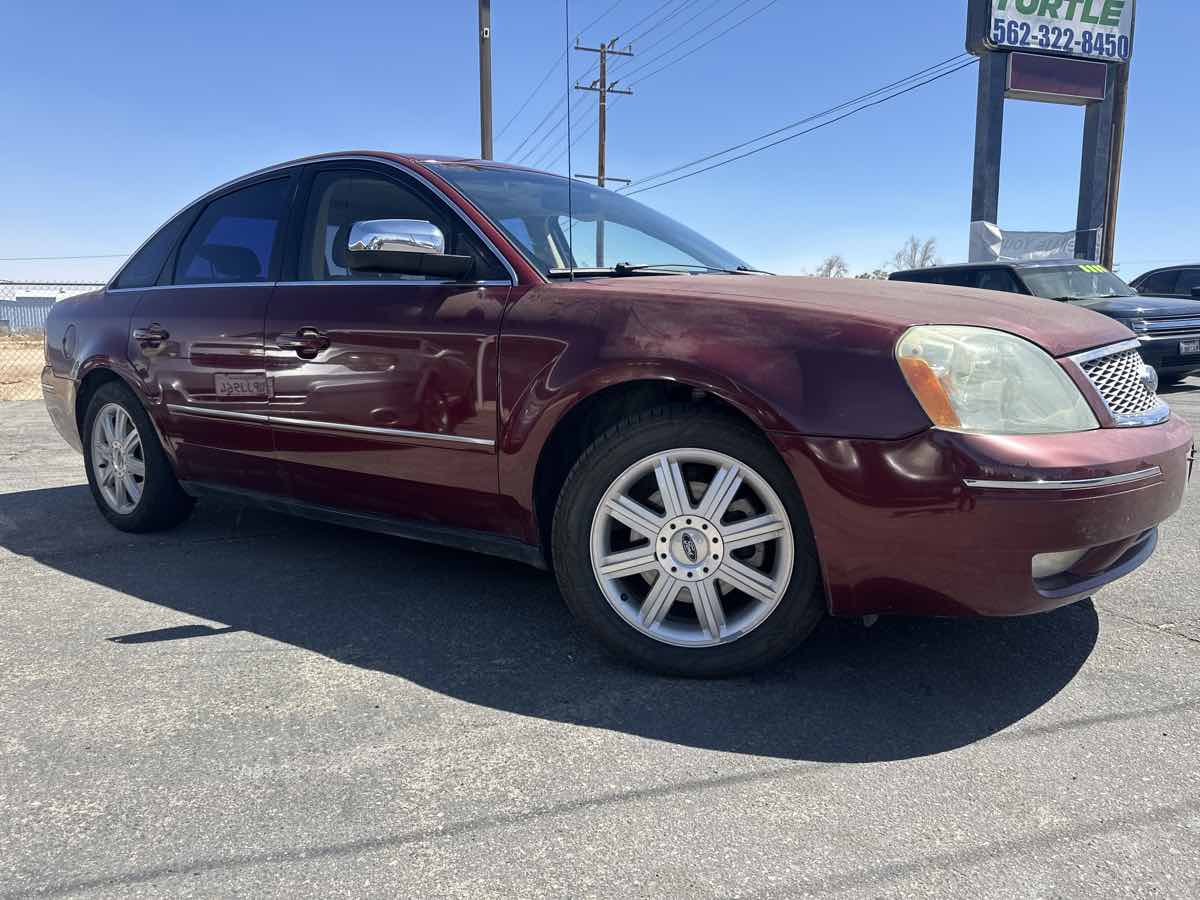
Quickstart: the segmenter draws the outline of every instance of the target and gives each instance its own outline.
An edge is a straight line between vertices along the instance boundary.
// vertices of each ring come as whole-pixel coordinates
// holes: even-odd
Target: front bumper
[[[1181,342],[1192,340],[1200,340],[1200,332],[1190,334],[1152,335],[1139,334],[1139,351],[1145,362],[1156,370],[1161,375],[1180,375],[1200,371],[1200,354],[1181,355],[1179,351]]]
[[[798,481],[812,521],[832,613],[841,615],[892,614],[1010,616],[1046,611],[1091,595],[1095,590],[1135,569],[1153,552],[1158,526],[1179,508],[1187,481],[1193,433],[1185,422],[1174,415],[1162,425],[1057,435],[1019,436],[970,435],[931,430],[899,442],[771,435]],[[1034,557],[1077,551],[1068,571],[1034,579]]]

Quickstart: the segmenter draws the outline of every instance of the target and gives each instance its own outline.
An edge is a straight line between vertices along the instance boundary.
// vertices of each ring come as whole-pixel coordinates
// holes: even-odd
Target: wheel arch
[[[84,426],[88,407],[94,394],[106,384],[117,383],[126,387],[142,406],[171,465],[175,466],[174,447],[167,439],[156,416],[156,412],[146,400],[139,383],[125,373],[101,360],[86,363],[80,367],[80,375],[75,389],[74,414],[81,445],[85,444]],[[82,451],[87,452],[85,445]]]
[[[601,434],[620,421],[645,410],[670,403],[687,402],[696,404],[698,409],[717,413],[739,422],[770,442],[768,433],[776,420],[755,398],[742,397],[721,389],[708,378],[640,374],[621,380],[604,379],[593,382],[590,390],[579,390],[571,404],[565,407],[557,417],[539,451],[532,481],[532,504],[537,534],[548,561],[552,564],[550,530],[557,501],[567,477],[579,457]]]

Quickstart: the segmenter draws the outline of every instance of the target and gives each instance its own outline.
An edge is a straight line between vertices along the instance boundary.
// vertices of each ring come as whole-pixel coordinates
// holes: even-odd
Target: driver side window
[[[411,219],[431,222],[441,230],[446,238],[446,253],[472,256],[477,263],[468,280],[486,280],[504,278],[506,274],[483,248],[467,228],[446,210],[436,208],[421,195],[398,181],[378,174],[361,171],[327,171],[318,173],[313,180],[301,229],[297,273],[299,281],[379,280],[424,282],[435,276],[356,271],[349,268],[347,250],[351,227],[357,222],[386,219]]]

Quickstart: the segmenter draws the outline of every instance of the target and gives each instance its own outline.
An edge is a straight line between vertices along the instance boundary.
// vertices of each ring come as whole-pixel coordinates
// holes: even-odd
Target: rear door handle
[[[135,341],[144,344],[150,344],[159,343],[169,338],[169,332],[156,322],[144,328],[137,328],[133,330],[132,335]]]
[[[276,346],[285,350],[293,350],[300,356],[304,358],[311,358],[329,347],[331,342],[328,336],[314,328],[301,328],[294,334],[281,334],[275,340]]]

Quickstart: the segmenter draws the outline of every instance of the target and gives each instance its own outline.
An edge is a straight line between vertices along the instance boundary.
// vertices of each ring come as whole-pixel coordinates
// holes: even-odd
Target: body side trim
[[[459,443],[491,448],[495,446],[494,440],[408,430],[366,426],[274,416],[269,414],[217,409],[207,407],[167,404],[167,410],[180,414],[258,422],[275,425],[397,437],[405,437]]]
[[[1070,480],[1042,480],[1030,481],[994,480],[966,478],[962,481],[968,488],[1010,490],[1079,490],[1125,484],[1161,476],[1162,472],[1160,467],[1155,466],[1125,474],[1097,478]]]

